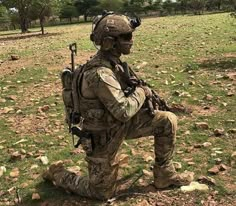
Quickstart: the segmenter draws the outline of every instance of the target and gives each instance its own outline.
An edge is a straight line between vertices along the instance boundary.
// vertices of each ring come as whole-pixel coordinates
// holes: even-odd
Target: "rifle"
[[[71,52],[71,71],[74,72],[75,68],[74,55],[77,55],[77,44],[75,43],[73,43],[69,45],[69,48]]]
[[[136,86],[147,86],[150,88],[152,87],[142,79],[139,78],[134,71],[130,68],[126,62],[123,62],[122,65],[124,69],[125,75],[128,79],[128,84],[129,86],[125,92],[125,95],[128,96],[135,90]],[[153,117],[155,114],[154,110],[158,109],[162,111],[171,111],[171,108],[168,106],[166,101],[162,98],[152,89],[151,88],[152,95],[151,97],[146,99],[147,104],[149,112]]]

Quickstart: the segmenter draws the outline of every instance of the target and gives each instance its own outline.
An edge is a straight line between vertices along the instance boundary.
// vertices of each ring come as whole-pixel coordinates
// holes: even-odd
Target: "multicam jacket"
[[[84,129],[95,131],[96,130],[101,130],[111,128],[119,122],[125,122],[132,118],[141,108],[145,100],[145,94],[144,90],[140,87],[136,87],[133,93],[126,97],[124,91],[128,86],[126,82],[123,77],[124,70],[122,68],[120,59],[117,57],[102,53],[100,50],[91,60],[86,63],[84,67],[80,73],[76,83],[78,96],[79,101],[77,106],[80,113],[84,119],[83,126]]]

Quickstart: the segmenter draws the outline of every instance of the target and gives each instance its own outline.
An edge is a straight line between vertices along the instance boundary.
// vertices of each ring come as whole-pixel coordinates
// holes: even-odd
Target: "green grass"
[[[189,170],[195,172],[195,176],[208,175],[207,170],[215,165],[215,158],[220,157],[223,163],[230,167],[230,157],[236,147],[235,134],[227,133],[231,129],[236,128],[235,122],[229,124],[227,120],[235,120],[235,85],[233,80],[229,79],[226,75],[235,71],[236,60],[235,25],[227,14],[214,14],[210,15],[164,17],[144,19],[142,25],[134,34],[134,45],[132,55],[121,57],[132,65],[135,71],[167,99],[169,103],[174,102],[185,104],[193,109],[193,115],[179,114],[179,128],[177,136],[177,150],[184,151],[175,155],[174,160],[183,163],[180,171]],[[69,61],[70,54],[67,48],[69,43],[77,42],[79,51],[77,58],[78,62],[84,62],[88,55],[96,51],[89,39],[91,28],[90,24],[74,24],[62,26],[46,27],[48,34],[42,37],[35,33],[38,29],[33,30],[29,37],[23,35],[0,32],[0,40],[4,43],[3,48],[0,52],[0,58],[6,62],[1,65],[5,70],[15,66],[13,73],[4,73],[0,75],[0,101],[0,112],[5,108],[13,108],[12,112],[0,115],[0,153],[0,166],[6,166],[7,171],[0,179],[0,192],[15,186],[20,187],[20,193],[23,198],[25,205],[38,205],[47,200],[52,203],[56,200],[76,199],[49,184],[44,183],[40,177],[32,176],[35,174],[40,175],[47,168],[36,157],[40,155],[39,150],[44,150],[50,162],[67,159],[66,166],[80,165],[82,174],[88,173],[84,159],[84,154],[72,154],[72,141],[64,121],[64,110],[61,96],[60,71]],[[153,162],[145,162],[145,156],[153,156],[153,141],[149,138],[143,138],[139,140],[126,140],[127,144],[122,145],[121,152],[130,156],[128,165],[121,168],[122,177],[129,179],[131,184],[144,169],[148,170]],[[215,177],[217,184],[210,189],[219,193],[215,200],[225,198],[232,202],[236,194],[232,188],[236,181],[236,175],[235,170],[229,170],[225,175],[221,173]],[[194,197],[195,205],[201,205],[201,200],[206,200],[208,195],[196,192],[192,193],[187,197],[174,188],[173,192],[164,193],[170,197],[178,194],[180,198],[175,201],[181,205],[182,198]],[[9,161],[13,151],[22,152],[22,149],[34,155],[17,161]],[[128,198],[118,201],[118,205],[136,205],[140,198]],[[194,123],[204,121],[209,124],[209,130],[200,130],[195,128]],[[16,167],[20,169],[20,175],[17,180],[9,176],[10,171]],[[20,64],[9,61],[9,55],[14,53],[20,56]],[[220,137],[215,137],[213,131],[217,128],[224,128],[226,134]],[[15,197],[15,193],[0,197],[0,204],[4,199],[11,202]],[[205,148],[192,148],[193,146],[205,142],[211,142],[212,146]],[[38,201],[31,201],[32,192],[38,192],[42,198]],[[221,147],[222,154],[212,157],[213,148]],[[42,114],[38,112],[39,108],[49,104],[49,110]],[[100,205],[100,202],[83,200],[85,204]],[[192,96],[174,95],[176,91],[188,93]],[[145,175],[140,178],[149,183],[153,179]],[[136,67],[145,61],[148,65],[138,70]],[[195,164],[190,166],[184,159],[191,158]],[[203,98],[209,93],[214,98],[210,101]],[[27,142],[15,145],[13,144],[22,139],[26,138]],[[36,163],[39,167],[31,171],[30,167]],[[226,96],[229,91],[234,92],[233,97]],[[209,106],[213,111],[204,110],[204,106]],[[27,183],[28,187],[22,188],[22,183]],[[26,120],[27,128],[23,128]],[[139,186],[138,180],[134,186]],[[222,105],[227,102],[227,106]],[[186,134],[187,130],[191,134]]]

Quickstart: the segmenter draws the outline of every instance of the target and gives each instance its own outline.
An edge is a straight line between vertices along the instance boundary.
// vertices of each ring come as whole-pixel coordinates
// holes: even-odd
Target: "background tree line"
[[[23,33],[27,32],[31,25],[31,21],[38,21],[41,28],[42,34],[44,34],[44,26],[45,22],[57,17],[60,19],[66,19],[71,23],[73,18],[77,18],[77,21],[82,15],[84,21],[88,21],[88,17],[91,17],[101,13],[104,9],[124,13],[133,13],[145,15],[149,15],[153,14],[162,16],[163,15],[186,14],[186,13],[201,14],[204,12],[221,11],[236,11],[236,0],[0,0],[0,26],[1,30],[13,28],[15,29],[19,27]]]

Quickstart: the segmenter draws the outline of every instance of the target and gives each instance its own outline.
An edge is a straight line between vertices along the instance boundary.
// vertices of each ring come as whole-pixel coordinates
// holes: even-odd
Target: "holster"
[[[83,149],[86,153],[88,155],[92,153],[93,149],[93,140],[92,142],[93,135],[91,133],[84,131],[79,128],[74,126],[74,127],[71,128],[72,135],[76,135],[79,138],[76,145],[75,146],[74,144],[75,148],[79,148],[80,143]]]

